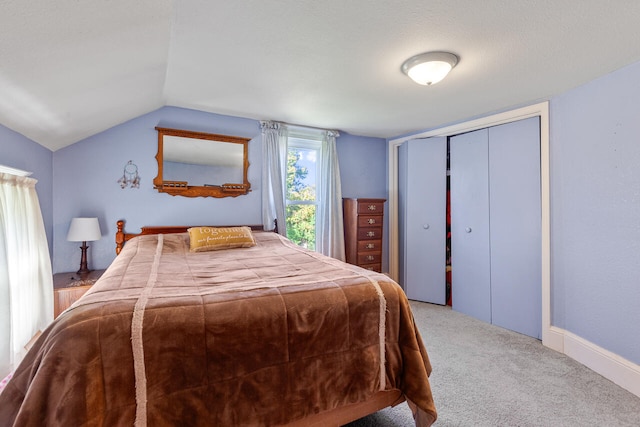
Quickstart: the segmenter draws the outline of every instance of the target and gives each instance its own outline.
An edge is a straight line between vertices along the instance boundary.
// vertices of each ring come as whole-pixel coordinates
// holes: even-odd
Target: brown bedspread
[[[217,426],[246,425],[280,425],[367,399],[380,390],[401,389],[406,399],[417,406],[421,426],[431,424],[436,416],[428,379],[431,367],[402,288],[384,276],[299,248],[275,233],[256,232],[256,247],[190,254],[187,234],[149,235],[132,239],[102,277],[87,294],[63,314],[42,334],[0,396],[0,425],[123,426],[139,425],[160,426],[188,425]]]

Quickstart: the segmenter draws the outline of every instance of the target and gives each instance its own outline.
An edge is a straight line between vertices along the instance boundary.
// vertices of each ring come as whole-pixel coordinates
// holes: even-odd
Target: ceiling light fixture
[[[413,80],[417,83],[423,85],[432,85],[444,79],[451,69],[455,67],[458,61],[458,57],[452,53],[444,52],[429,52],[416,55],[410,58],[403,63],[401,68],[402,72],[409,76]]]

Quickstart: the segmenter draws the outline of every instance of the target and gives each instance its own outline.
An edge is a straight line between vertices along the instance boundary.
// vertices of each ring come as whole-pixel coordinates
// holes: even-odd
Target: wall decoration
[[[138,169],[137,165],[132,162],[130,159],[124,168],[123,176],[117,181],[120,185],[123,190],[128,186],[131,188],[139,188],[141,179],[138,173]]]

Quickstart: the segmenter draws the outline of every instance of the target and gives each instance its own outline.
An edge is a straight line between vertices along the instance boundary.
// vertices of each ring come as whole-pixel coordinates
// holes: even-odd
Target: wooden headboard
[[[197,227],[193,225],[185,226],[148,226],[142,227],[140,233],[124,233],[124,227],[125,221],[120,219],[117,223],[117,229],[115,238],[116,248],[116,254],[120,253],[124,245],[124,243],[134,237],[142,235],[158,234],[179,233],[187,232],[188,228]],[[264,229],[263,225],[248,225],[254,231],[263,231]],[[277,220],[274,221],[275,228],[271,231],[278,232],[277,224]],[[218,225],[218,227],[231,227],[234,225]]]

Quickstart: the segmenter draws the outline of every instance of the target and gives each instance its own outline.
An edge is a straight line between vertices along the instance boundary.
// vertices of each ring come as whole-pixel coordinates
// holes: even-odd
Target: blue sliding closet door
[[[418,139],[405,142],[402,148],[402,163],[406,167],[399,173],[404,176],[398,180],[404,188],[401,195],[402,210],[401,215],[401,233],[403,238],[401,254],[403,258],[402,284],[409,299],[445,305],[446,299],[445,264],[446,250],[446,138],[438,138]]]
[[[450,138],[452,291],[452,303],[453,309],[490,323],[537,338],[541,338],[541,238],[540,141],[539,118],[535,117],[460,135]]]
[[[453,309],[489,323],[491,322],[491,283],[490,260],[488,158],[488,128],[456,136],[450,138],[450,168],[451,238],[452,304]]]
[[[490,219],[492,323],[536,338],[541,338],[541,222],[540,179],[540,142],[539,119],[536,117],[489,128],[489,145]]]

